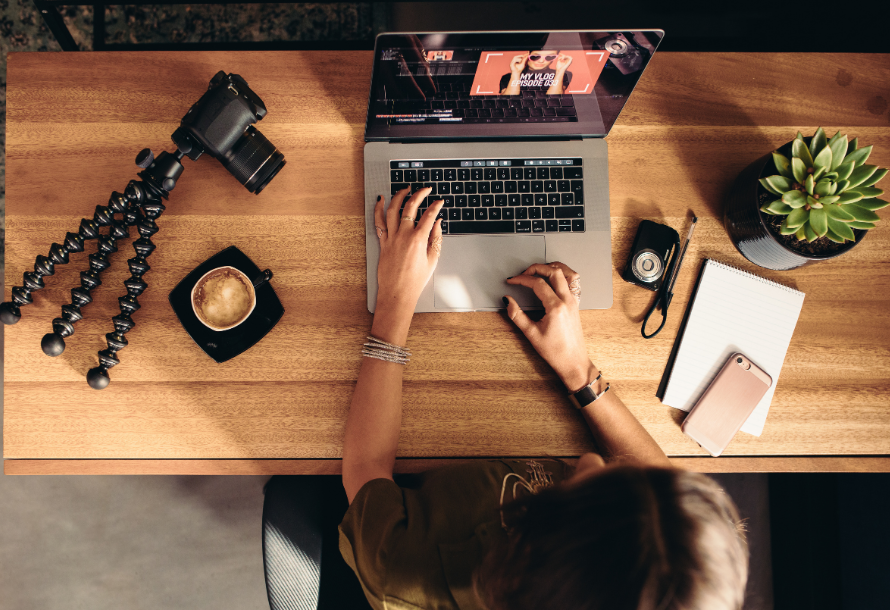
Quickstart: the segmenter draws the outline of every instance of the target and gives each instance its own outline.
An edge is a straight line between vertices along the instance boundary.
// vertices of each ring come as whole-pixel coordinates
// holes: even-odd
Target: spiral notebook
[[[710,259],[705,261],[696,291],[689,306],[685,327],[679,342],[662,400],[666,405],[686,411],[692,408],[730,355],[735,352],[743,353],[770,375],[774,382],[743,426],[742,431],[758,436],[762,433],[771,401],[779,380],[779,376],[805,297],[804,293]]]

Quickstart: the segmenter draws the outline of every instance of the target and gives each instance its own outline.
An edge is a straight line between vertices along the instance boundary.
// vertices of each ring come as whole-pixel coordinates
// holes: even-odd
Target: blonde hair
[[[738,610],[742,607],[747,576],[747,547],[741,522],[730,498],[712,479],[700,474],[671,469],[613,466],[580,483],[566,483],[513,502],[503,508],[511,532],[506,541],[492,550],[477,571],[474,584],[478,598],[491,610],[558,609],[590,610]]]

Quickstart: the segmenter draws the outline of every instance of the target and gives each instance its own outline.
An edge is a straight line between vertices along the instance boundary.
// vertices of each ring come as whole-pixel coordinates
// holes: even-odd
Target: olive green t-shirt
[[[473,592],[472,575],[490,548],[506,535],[501,525],[499,505],[504,478],[512,472],[531,482],[528,461],[508,459],[476,462],[437,469],[400,481],[400,485],[389,479],[376,479],[365,484],[354,498],[340,526],[340,552],[357,576],[372,607],[378,610],[395,610],[421,608],[427,610],[484,610]],[[571,475],[562,462],[537,460],[552,477],[555,485]],[[517,477],[509,477],[505,502],[513,498],[512,490]]]

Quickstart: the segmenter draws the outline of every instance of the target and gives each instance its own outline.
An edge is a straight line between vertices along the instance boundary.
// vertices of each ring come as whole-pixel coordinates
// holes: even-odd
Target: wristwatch
[[[602,377],[601,371],[594,380],[584,387],[576,392],[568,394],[568,397],[577,409],[582,409],[598,399],[606,393],[611,385],[607,383],[606,387],[598,394],[594,391],[593,387]]]

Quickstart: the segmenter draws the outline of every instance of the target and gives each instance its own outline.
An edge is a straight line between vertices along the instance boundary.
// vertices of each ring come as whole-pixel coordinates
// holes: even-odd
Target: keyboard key
[[[403,177],[402,179],[403,174],[402,170],[392,170],[391,173],[391,182],[395,183],[398,182],[402,182]]]
[[[409,188],[410,185],[405,183],[391,183],[391,195],[394,195],[405,188]]]
[[[524,207],[517,207],[519,208],[515,208],[516,218],[518,220],[523,220],[527,218],[528,209]]]
[[[438,183],[427,182],[423,184],[424,189],[425,188],[431,188],[430,196],[433,196],[437,194],[436,188],[437,184]]]
[[[584,210],[583,206],[565,206],[563,207],[555,208],[556,219],[562,219],[583,218],[584,214]]]
[[[557,185],[558,191],[563,192],[567,192],[571,190],[570,185],[570,180],[558,180]],[[560,168],[552,168],[555,169],[562,169]]]
[[[504,193],[504,182],[499,181],[491,182],[491,193]]]
[[[548,195],[541,193],[534,195],[534,204],[542,206],[548,204]]]
[[[438,182],[437,185],[438,195],[445,195],[450,194],[451,183],[447,182]]]
[[[554,208],[550,207],[543,207],[542,209],[541,207],[542,213],[542,217],[545,219],[551,219],[555,217],[555,215]]]
[[[441,169],[434,169],[430,170],[431,179],[434,181],[442,181],[443,179],[443,170]]]
[[[442,231],[442,234],[445,235],[449,234],[449,222],[447,221],[443,221],[440,226]]]
[[[560,108],[556,108],[556,116],[576,116],[577,113],[575,107],[562,107]]]
[[[475,220],[488,220],[488,213],[487,215],[488,210],[484,208],[479,208],[474,210],[475,216]]]
[[[534,205],[534,195],[526,193],[521,195],[521,205],[527,206]]]
[[[459,195],[455,197],[455,205],[456,207],[461,208],[467,207],[467,196],[465,195]]]
[[[498,170],[495,168],[486,167],[484,171],[484,180],[489,181],[496,180],[497,178]]]
[[[545,180],[544,183],[544,191],[548,193],[553,193],[557,192],[557,186],[556,181],[552,180]]]
[[[519,181],[518,184],[518,192],[523,193],[529,193],[530,191],[530,182],[528,181]]]
[[[410,169],[408,170],[404,170],[404,180],[407,182],[417,182],[417,170]]]
[[[464,193],[463,186],[464,183],[460,182],[451,182],[450,187],[451,193],[456,195]]]
[[[495,205],[501,207],[506,206],[508,202],[507,197],[506,195],[495,195]]]
[[[441,196],[441,197],[444,202],[443,207],[446,208],[453,208],[454,206],[454,197],[450,195],[444,195],[446,196]]]
[[[419,183],[412,183],[410,187],[412,193],[415,193],[423,188],[424,186],[423,184],[418,182]]]
[[[559,226],[559,232],[570,232],[571,230],[571,221],[565,220],[560,220],[559,222],[558,220]]]
[[[584,203],[583,194],[583,192],[579,191],[573,193],[574,198],[575,202],[573,202],[577,205],[580,205]]]
[[[494,204],[494,196],[489,194],[481,195],[481,202],[483,207],[492,207]]]
[[[458,180],[456,176],[457,173],[455,169],[448,168],[444,170],[444,180],[451,182]]]
[[[531,182],[531,192],[536,193],[540,193],[544,192],[544,182],[539,180]]]
[[[483,169],[481,168],[473,168],[471,171],[471,179],[475,181],[478,181],[483,179]]]
[[[547,204],[553,206],[560,205],[560,194],[556,193],[551,193],[547,195]]]
[[[516,226],[516,233],[531,233],[531,222],[527,220],[519,220],[515,222]]]
[[[430,173],[428,169],[417,170],[417,179],[422,182],[426,182],[430,180]]]
[[[483,194],[490,193],[490,183],[488,182],[479,182],[477,186],[478,188],[478,192]]]
[[[543,111],[543,116],[548,117],[552,117],[556,116],[556,109],[551,107],[546,107],[542,109]]]
[[[564,168],[564,178],[569,179],[578,179],[582,178],[582,168],[577,166],[572,166]]]
[[[558,196],[561,198],[561,205],[574,205],[574,194],[570,192],[566,193],[562,193]]]
[[[532,232],[545,232],[545,225],[543,220],[533,220],[531,224],[532,224]]]
[[[511,208],[507,207],[509,208],[504,208],[502,211],[502,215],[505,220],[513,220],[515,216],[514,212],[514,208]]]
[[[449,234],[474,234],[482,232],[487,233],[515,233],[515,223],[512,221],[502,221],[488,221],[483,224],[475,222],[455,222],[453,221],[449,223]]]
[[[545,223],[547,232],[557,232],[558,230],[558,221],[556,220],[546,220]]]
[[[517,171],[521,173],[521,169],[517,168],[499,167],[496,174],[496,179],[501,181],[510,179],[510,170]],[[493,181],[495,178],[491,178]]]
[[[531,219],[541,219],[541,208],[537,207],[529,207],[528,210],[528,217]]]
[[[481,200],[480,195],[474,195],[468,195],[468,203],[469,207],[481,207]]]
[[[461,216],[461,210],[459,209],[453,208],[448,210],[447,209],[448,215],[448,219],[451,220],[460,220]]]
[[[517,194],[512,194],[508,195],[508,201],[510,206],[517,206],[521,205],[521,196]]]
[[[509,179],[515,180],[519,180],[523,179],[523,168],[518,167],[510,168],[510,174]]]
[[[475,194],[477,191],[477,184],[474,182],[464,182],[464,192],[468,194]]]
[[[474,218],[474,210],[469,208],[468,208],[461,210],[461,216],[462,220],[473,220]]]
[[[583,192],[583,181],[579,180],[572,180],[570,183],[570,191],[575,193],[579,193]],[[564,168],[568,171],[573,168]]]
[[[501,210],[502,209],[495,207],[488,210],[489,218],[491,220],[501,220]]]
[[[536,180],[536,169],[533,167],[525,167],[524,170],[524,180]]]
[[[539,180],[547,180],[550,178],[549,173],[549,167],[536,167],[536,178]]]
[[[582,219],[578,220],[572,220],[572,231],[575,232],[583,232],[584,230],[584,221],[585,220]]]
[[[515,181],[506,181],[508,182],[504,182],[505,192],[508,193],[516,193],[517,191],[517,182]]]
[[[459,168],[458,171],[458,180],[462,181],[466,181],[470,180],[470,170],[466,168]]]
[[[550,179],[554,179],[559,180],[563,178],[563,168],[555,166],[550,168]],[[569,189],[564,189],[567,190]]]

